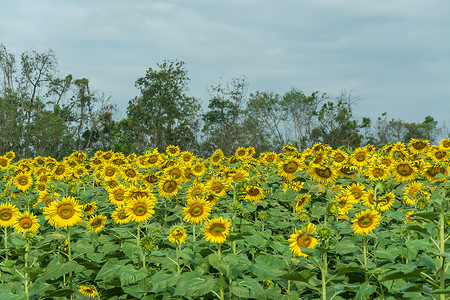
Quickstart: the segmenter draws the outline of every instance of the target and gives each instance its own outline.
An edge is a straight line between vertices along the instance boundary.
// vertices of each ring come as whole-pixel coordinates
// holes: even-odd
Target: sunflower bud
[[[267,216],[267,213],[263,211],[264,212],[260,212],[258,215],[259,219],[261,220],[265,220]]]
[[[331,215],[335,215],[338,211],[338,207],[336,202],[329,202],[327,205],[327,213]]]
[[[150,251],[155,245],[155,240],[152,236],[148,235],[147,235],[143,237],[140,242],[140,246],[143,250]]]
[[[309,215],[306,211],[301,211],[298,216],[299,218],[299,220],[304,221],[308,219]]]
[[[330,228],[326,226],[322,226],[324,227],[320,227],[317,231],[317,235],[318,239],[323,241],[327,240],[331,238],[333,233],[331,228]]]
[[[264,280],[263,283],[264,286],[267,287],[271,286],[272,285],[272,281],[270,280]]]
[[[236,211],[241,211],[242,209],[242,205],[240,203],[236,203],[233,205],[233,209]]]
[[[36,234],[34,232],[30,231],[26,231],[24,234],[24,236],[29,243],[33,244],[36,240],[37,238],[36,239]]]
[[[386,189],[386,184],[383,182],[378,182],[375,186],[374,190],[376,191],[377,195],[380,195],[385,193]]]
[[[417,198],[417,202],[416,206],[421,209],[425,209],[429,206],[429,202],[427,198],[421,195],[420,195],[418,199]]]

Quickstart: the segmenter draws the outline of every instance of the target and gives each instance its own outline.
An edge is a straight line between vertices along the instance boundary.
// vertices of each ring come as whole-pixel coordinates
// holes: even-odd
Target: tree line
[[[318,91],[308,95],[296,87],[281,95],[270,91],[257,91],[249,94],[249,84],[244,76],[210,85],[207,90],[207,109],[202,109],[200,99],[187,94],[190,80],[184,61],[166,60],[147,70],[145,75],[134,82],[139,94],[129,101],[125,117],[119,119],[117,107],[105,94],[94,91],[87,78],[75,78],[71,75],[61,75],[57,68],[57,60],[53,51],[28,51],[21,54],[19,59],[0,43],[1,86],[0,92],[0,153],[14,151],[17,157],[51,156],[60,159],[76,150],[92,153],[98,150],[110,150],[131,153],[142,153],[150,148],[164,149],[169,145],[179,145],[182,149],[204,157],[209,156],[216,149],[222,149],[225,155],[232,156],[238,147],[255,147],[256,153],[268,151],[280,151],[284,145],[289,144],[304,149],[320,142],[336,148],[343,146],[353,148],[369,144],[380,146],[393,141],[408,142],[411,138],[426,139],[433,142],[444,134],[448,136],[433,117],[427,116],[422,123],[409,123],[396,119],[389,119],[385,113],[374,121],[366,117],[356,117],[353,111],[355,99],[350,92],[343,91],[337,97]]]

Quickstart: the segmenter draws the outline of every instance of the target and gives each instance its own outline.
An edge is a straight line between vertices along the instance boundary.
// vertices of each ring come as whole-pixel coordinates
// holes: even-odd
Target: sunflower
[[[207,169],[204,163],[202,162],[198,162],[194,164],[193,164],[191,168],[191,173],[192,171],[193,176],[199,177],[203,175],[206,171]]]
[[[172,156],[178,156],[180,154],[180,150],[179,146],[170,145],[166,147],[166,151],[167,155]]]
[[[172,177],[164,177],[159,183],[158,185],[159,189],[159,194],[161,197],[168,198],[177,195],[178,192],[181,186],[181,185],[179,181]]]
[[[331,151],[331,156],[333,160],[333,165],[340,165],[348,161],[348,155],[346,152],[339,149],[338,149]]]
[[[187,151],[182,151],[179,157],[179,161],[185,165],[191,165],[195,157],[194,156],[191,152]]]
[[[154,173],[156,174],[144,174],[141,176],[141,180],[144,185],[149,188],[152,188],[156,186],[159,180],[159,176],[158,178],[159,173]]]
[[[150,189],[143,189],[140,187],[136,186],[132,186],[130,187],[125,189],[124,198],[125,204],[137,198],[138,197],[149,197],[153,198],[154,197]],[[118,198],[115,199],[118,200]]]
[[[306,248],[313,249],[318,243],[317,239],[310,234],[314,233],[316,230],[316,226],[310,222],[307,226],[303,227],[303,229],[299,230],[295,227],[295,233],[290,235],[288,242],[290,243],[289,248],[292,252],[292,253],[302,257],[307,257],[308,255],[302,252],[300,248]]]
[[[56,163],[53,169],[53,173],[52,174],[54,179],[56,180],[60,180],[64,179],[69,170],[69,166],[64,162],[60,162]]]
[[[163,175],[165,177],[170,177],[178,181],[179,182],[184,182],[185,178],[184,177],[184,166],[180,164],[175,164],[171,166],[170,166],[165,169],[164,168]]]
[[[369,164],[372,158],[372,154],[371,154],[370,150],[365,147],[358,147],[360,148],[356,148],[350,158],[351,163],[358,167],[363,167]]]
[[[115,210],[111,215],[111,217],[116,224],[126,224],[130,222],[131,220],[131,218],[126,214],[125,207],[120,206],[115,209]]]
[[[303,188],[304,184],[305,183],[299,180],[292,180],[294,181],[284,182],[283,183],[283,191],[285,192],[290,188],[294,190],[295,191],[300,192]]]
[[[348,164],[344,164],[342,165],[337,167],[337,172],[339,176],[342,176],[348,178],[353,178],[357,176],[359,172],[357,167],[353,165]]]
[[[118,185],[118,186],[108,191],[108,197],[110,202],[115,205],[124,205],[125,203],[125,199],[126,187],[121,184]]]
[[[295,154],[293,153],[297,152],[297,148],[293,146],[289,145],[285,145],[284,147],[283,145],[282,151],[289,154]]]
[[[416,212],[414,211],[411,211],[407,212],[405,216],[405,221],[403,222],[409,224],[417,222],[418,224],[423,225],[424,223],[424,222],[420,220],[413,219],[411,219],[415,217],[414,213]]]
[[[302,194],[297,196],[295,202],[294,211],[297,212],[303,209],[310,200],[311,199],[311,195],[309,194]]]
[[[302,164],[300,160],[296,158],[291,158],[289,159],[283,160],[278,163],[278,174],[282,177],[288,180],[292,180],[294,178],[294,174],[302,169]]]
[[[352,227],[354,233],[362,235],[370,233],[380,224],[380,216],[378,212],[374,210],[370,209],[361,212],[357,214],[356,213],[355,219],[352,220],[352,222],[351,229]]]
[[[431,146],[427,153],[427,156],[431,158],[435,163],[438,163],[443,161],[449,158],[450,154],[449,150],[447,149],[438,147],[433,145],[434,146]]]
[[[405,186],[403,197],[404,202],[407,204],[412,205],[416,203],[416,193],[421,190],[422,186],[423,188],[423,184],[422,182],[414,181]]]
[[[426,152],[430,146],[430,142],[428,140],[418,139],[412,138],[408,144],[407,146],[410,152],[414,154],[422,154],[426,153]]]
[[[113,163],[107,162],[103,164],[102,174],[102,178],[106,181],[116,180],[117,177],[121,175],[121,168]]]
[[[239,168],[228,177],[228,181],[231,182],[237,183],[243,180],[244,180],[249,177],[249,172],[242,168]]]
[[[261,187],[257,185],[249,185],[245,187],[245,195],[244,200],[246,201],[255,202],[264,199],[264,193]]]
[[[336,179],[337,177],[337,173],[335,169],[333,167],[329,166],[323,166],[312,164],[310,164],[309,169],[310,176],[315,180],[322,184],[329,184],[333,183]]]
[[[374,198],[374,189],[372,188],[368,190],[367,190],[363,197],[362,196],[361,203],[364,205],[368,206],[372,208],[374,208],[375,203]]]
[[[355,198],[351,192],[344,190],[340,192],[335,196],[338,208],[338,214],[342,216],[347,214],[349,210],[353,209],[353,204],[359,203],[358,202]]]
[[[125,211],[132,221],[139,222],[145,222],[149,220],[155,213],[154,209],[156,201],[156,199],[152,194],[151,197],[143,197],[139,196],[136,198],[131,200],[125,207]]]
[[[450,138],[446,138],[441,140],[440,139],[439,146],[442,149],[450,150]]]
[[[36,216],[31,213],[30,214],[27,210],[22,214],[19,213],[13,226],[16,232],[20,233],[24,233],[28,231],[31,231],[36,233],[39,229],[40,226],[39,221]]]
[[[384,180],[388,178],[390,174],[388,167],[386,165],[382,164],[373,163],[368,166],[368,167],[364,172],[367,177],[372,181]]]
[[[231,226],[231,224],[229,220],[221,217],[217,218],[214,218],[207,221],[204,225],[202,229],[204,235],[206,240],[212,243],[222,243],[226,241],[226,238],[229,233]]]
[[[392,174],[395,175],[396,179],[399,181],[407,181],[414,180],[416,177],[418,173],[416,168],[411,161],[405,160],[398,160],[392,164],[391,169]]]
[[[381,211],[385,211],[391,208],[393,204],[395,201],[395,194],[391,192],[389,192],[383,195],[377,196],[376,202],[376,208]]]
[[[10,160],[9,160],[4,156],[0,156],[0,170],[5,170],[9,168],[10,164]]]
[[[353,196],[357,202],[360,202],[360,199],[364,196],[365,192],[365,187],[363,184],[355,182],[353,182],[353,183],[346,187],[345,190],[349,191]]]
[[[124,165],[123,167],[122,165],[122,170],[121,174],[123,179],[132,184],[136,184],[139,179],[141,178],[141,175],[133,166],[129,165]]]
[[[83,205],[82,208],[85,214],[88,216],[94,215],[96,211],[98,208],[97,204],[94,202],[90,202]]]
[[[197,224],[203,221],[208,218],[211,212],[211,207],[212,207],[211,203],[207,202],[205,198],[195,198],[191,200],[188,200],[186,206],[183,208],[182,213],[184,216],[183,220],[190,223],[195,223]]]
[[[79,287],[79,291],[81,294],[90,298],[93,298],[98,296],[98,293],[95,287],[96,286],[88,285],[83,285]]]
[[[53,227],[72,227],[81,220],[82,214],[82,207],[74,198],[69,196],[70,197],[64,197],[60,200],[56,200],[50,203],[49,207],[44,207],[43,213],[46,215],[45,217]]]
[[[433,182],[441,181],[445,178],[441,178],[435,176],[441,174],[445,177],[449,176],[448,175],[448,169],[445,165],[438,163],[433,164],[427,163],[426,163],[423,168],[422,172],[422,176],[426,178],[428,181]]]
[[[45,192],[40,192],[39,195],[37,202],[34,205],[34,207],[41,202],[44,202],[45,206],[49,206],[51,202],[52,202],[56,199],[61,196],[61,195],[55,192],[51,193],[47,191],[43,191]]]
[[[220,165],[220,164],[225,158],[223,151],[220,149],[216,149],[213,154],[209,157],[208,161],[214,166]]]
[[[240,147],[236,149],[235,154],[234,156],[238,159],[246,159],[247,157],[247,151],[245,147]]]
[[[277,153],[275,152],[263,152],[265,153],[261,153],[259,159],[258,159],[262,164],[277,163],[277,162],[279,159],[279,157]]]
[[[178,225],[171,228],[171,229],[168,237],[170,242],[173,243],[181,244],[184,243],[187,236],[185,229],[182,226]]]
[[[21,173],[13,177],[13,183],[16,188],[23,192],[25,192],[32,186],[33,182],[31,175],[28,173]]]
[[[210,192],[219,197],[222,196],[226,195],[227,190],[229,186],[229,184],[223,180],[218,177],[213,177],[207,182],[205,186],[206,190]]]
[[[42,183],[36,183],[35,187],[33,188],[39,193],[44,192],[46,191],[48,186],[46,185],[48,184]]]
[[[106,221],[107,217],[103,215],[93,215],[88,221],[86,225],[90,231],[98,232],[103,229],[106,224]]]
[[[191,200],[195,198],[201,198],[205,193],[205,188],[203,184],[196,181],[194,181],[188,189],[187,191],[186,198],[187,200]]]
[[[19,211],[16,207],[15,205],[8,203],[3,203],[1,204],[0,205],[0,226],[4,227],[8,227],[13,226],[15,222],[17,217],[21,215]]]

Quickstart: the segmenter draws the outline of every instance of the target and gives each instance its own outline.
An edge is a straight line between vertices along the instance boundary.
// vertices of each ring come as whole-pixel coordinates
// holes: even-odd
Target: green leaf
[[[421,233],[422,236],[426,237],[430,236],[429,235],[427,228],[419,226],[420,225],[408,225],[407,228],[408,230],[415,231]]]
[[[359,300],[364,300],[369,299],[370,296],[376,291],[377,287],[372,285],[371,286],[369,282],[364,282],[359,288],[357,294],[356,294],[354,299]]]
[[[82,270],[84,269],[84,267],[80,265],[75,261],[74,260],[62,263],[57,260],[59,259],[53,259],[47,266],[46,270],[49,275],[51,276],[55,279],[59,278],[65,274],[69,273],[70,272],[77,273]]]
[[[338,274],[357,273],[361,272],[365,272],[366,270],[362,267],[353,262],[349,264],[339,264],[336,266],[338,273]]]
[[[273,280],[277,277],[283,274],[282,268],[284,267],[284,261],[277,259],[272,256],[266,255],[261,255],[256,257],[255,262],[250,268],[253,274],[260,280]]]
[[[431,294],[450,294],[450,288],[446,288],[448,289],[437,289],[432,291]]]
[[[73,290],[67,289],[57,289],[59,290],[54,290],[46,291],[45,295],[48,297],[52,298],[57,297],[66,297],[71,296],[74,292]]]
[[[355,246],[353,242],[347,241],[342,241],[344,242],[337,243],[335,247],[334,248],[335,252],[339,254],[345,254],[352,253],[359,250],[360,249],[356,246]]]
[[[165,271],[160,271],[156,273],[151,277],[151,283],[153,287],[154,290],[165,290],[169,287],[171,287],[175,285],[180,275],[177,273],[165,273]]]
[[[241,280],[237,280],[233,282],[231,288],[231,292],[235,295],[239,297],[249,298],[256,299],[266,299],[265,293],[264,290],[260,284],[254,279],[248,276],[244,275]]]
[[[119,263],[117,259],[112,259],[107,261],[97,274],[96,279],[97,280],[102,280],[106,281],[118,276],[119,276],[120,269],[123,268],[123,265]]]
[[[394,253],[393,252],[386,249],[379,249],[372,252],[375,257],[382,259],[387,259],[392,262],[394,262],[396,257],[397,257],[397,254]],[[395,256],[393,255],[395,254]]]
[[[420,219],[424,219],[433,222],[439,215],[439,213],[437,212],[433,212],[429,211],[431,212],[416,212],[414,213],[414,217],[416,217]]]
[[[85,240],[80,240],[74,243],[71,243],[71,249],[75,252],[88,254],[88,257],[94,253],[94,248],[91,243]]]
[[[183,296],[196,297],[202,296],[212,291],[217,281],[211,276],[202,276],[198,271],[192,271],[194,272],[185,273],[181,275],[178,279],[177,284],[175,291],[175,295]]]
[[[128,242],[124,242],[122,246],[122,250],[127,257],[131,258],[135,255],[139,257],[141,253],[141,249],[136,244]]]
[[[148,274],[148,272],[147,268],[142,268],[138,270],[137,270],[131,265],[127,265],[120,269],[119,276],[122,285],[128,285],[136,283],[141,280],[145,278]]]
[[[413,271],[408,273],[405,273],[400,271],[396,271],[389,273],[380,279],[379,278],[379,282],[381,282],[389,280],[394,280],[404,278],[416,278],[420,277],[421,272],[425,269],[422,268],[417,268]]]
[[[233,266],[234,267],[240,264],[236,254],[229,254],[221,259],[219,259],[218,255],[214,253],[212,254],[208,256],[208,260],[211,265],[212,266],[218,270],[228,278],[232,277]]]
[[[309,280],[312,275],[311,274],[309,270],[304,270],[300,272],[294,272],[286,273],[277,277],[286,280],[297,281],[307,283],[309,284]]]

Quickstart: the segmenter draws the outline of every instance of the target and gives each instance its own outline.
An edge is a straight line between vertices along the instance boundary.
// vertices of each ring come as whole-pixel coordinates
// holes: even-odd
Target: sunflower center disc
[[[298,237],[297,242],[299,246],[305,248],[309,248],[307,247],[311,244],[311,240],[312,241],[310,236],[304,235],[303,234]]]
[[[218,224],[214,225],[213,225],[210,231],[213,235],[217,236],[222,235],[222,234],[225,230],[225,229],[222,225]]]
[[[30,219],[26,218],[23,219],[19,221],[20,227],[24,229],[28,229],[32,227],[32,223]]]
[[[60,175],[64,173],[65,169],[65,168],[60,166],[60,167],[57,168],[55,172],[57,175]]]
[[[28,183],[28,182],[27,178],[23,177],[21,177],[18,181],[20,185],[27,185]]]
[[[175,181],[171,180],[170,180],[166,182],[165,182],[163,186],[163,188],[164,192],[171,193],[175,191],[177,184]]]
[[[397,167],[397,171],[400,175],[404,176],[408,176],[412,174],[413,173],[413,169],[407,164],[401,164]]]
[[[335,156],[335,162],[341,163],[342,162],[345,160],[344,156],[340,154],[339,154]]]
[[[382,177],[384,173],[382,169],[377,168],[375,169],[374,169],[372,173],[374,177]]]
[[[137,204],[133,209],[133,213],[138,216],[142,216],[146,214],[147,210],[146,206],[143,204]]]
[[[73,216],[75,212],[73,206],[69,204],[63,204],[58,208],[57,213],[61,218],[65,219],[69,219]]]
[[[200,216],[203,212],[203,208],[201,206],[197,205],[198,206],[194,206],[191,210],[191,212],[190,210],[192,216]]]
[[[289,161],[288,163],[283,166],[283,170],[287,173],[292,174],[296,172],[298,168],[298,167],[297,163],[293,162],[294,161]]]
[[[248,193],[247,191],[248,195],[252,196],[256,196],[260,194],[260,192],[257,188],[251,187],[250,189],[249,187]]]
[[[370,217],[366,216],[361,218],[358,221],[359,226],[363,228],[367,228],[368,227],[372,224],[372,219]]]
[[[316,174],[321,177],[324,178],[330,178],[332,174],[331,170],[327,167],[325,168],[317,168],[316,170]]]
[[[6,167],[8,163],[6,159],[0,159],[0,166],[5,167]]]
[[[8,211],[5,211],[1,213],[1,218],[3,221],[7,221],[11,219],[12,217],[12,213]]]

